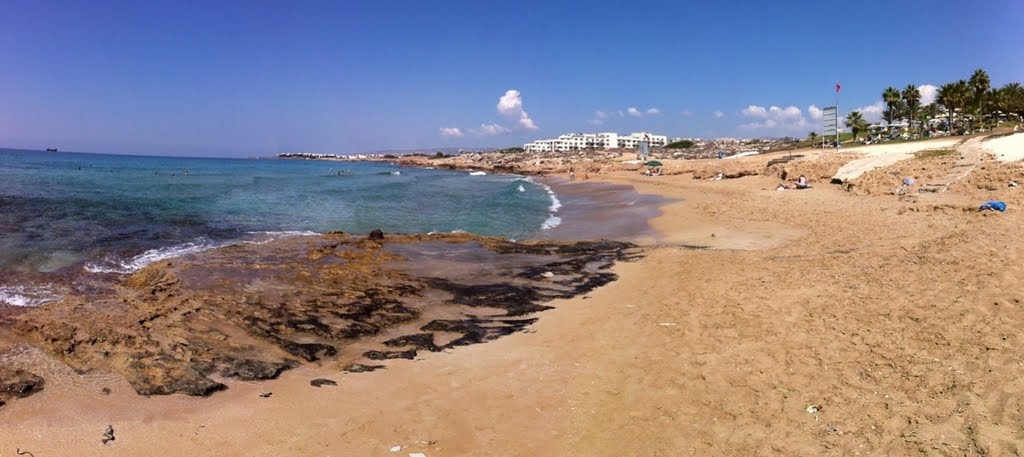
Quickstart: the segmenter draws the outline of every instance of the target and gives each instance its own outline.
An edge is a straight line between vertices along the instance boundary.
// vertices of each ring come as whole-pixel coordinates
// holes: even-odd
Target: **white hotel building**
[[[627,136],[609,132],[592,134],[586,133],[579,133],[560,135],[557,139],[539,140],[524,145],[524,149],[528,152],[541,152],[564,151],[591,149],[616,149],[621,148],[626,149],[637,148],[640,142],[647,141],[651,147],[664,146],[669,142],[665,135],[656,135],[645,132],[633,133]]]

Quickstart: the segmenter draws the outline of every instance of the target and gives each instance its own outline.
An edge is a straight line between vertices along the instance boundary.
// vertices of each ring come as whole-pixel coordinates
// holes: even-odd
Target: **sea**
[[[0,306],[36,306],[61,297],[54,283],[73,274],[127,275],[151,263],[236,243],[261,243],[283,236],[311,235],[333,231],[360,234],[379,229],[387,233],[463,232],[514,239],[536,238],[559,225],[561,202],[549,186],[524,176],[402,167],[383,162],[157,157],[0,149]]]

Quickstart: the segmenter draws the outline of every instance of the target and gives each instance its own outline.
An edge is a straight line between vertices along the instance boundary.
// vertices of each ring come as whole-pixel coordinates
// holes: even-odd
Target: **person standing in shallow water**
[[[571,182],[574,181],[575,181],[575,172],[573,167],[571,165],[569,168],[569,177]]]

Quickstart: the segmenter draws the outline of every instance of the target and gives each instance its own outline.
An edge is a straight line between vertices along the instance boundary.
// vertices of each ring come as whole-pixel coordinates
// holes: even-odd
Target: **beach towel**
[[[1001,212],[1005,211],[1007,207],[1005,203],[1001,201],[989,201],[979,207],[979,211],[990,210],[996,210]]]

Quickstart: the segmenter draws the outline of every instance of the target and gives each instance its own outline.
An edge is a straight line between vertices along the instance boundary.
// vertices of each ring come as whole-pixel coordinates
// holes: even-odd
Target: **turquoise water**
[[[174,158],[92,154],[54,153],[0,149],[0,287],[13,287],[3,281],[14,274],[59,272],[74,269],[98,272],[130,272],[151,261],[233,242],[257,242],[284,232],[322,232],[338,230],[361,234],[375,229],[407,233],[462,231],[520,239],[537,235],[552,224],[555,199],[548,188],[514,176],[500,175],[472,176],[465,172],[402,168],[383,163],[273,160]],[[350,170],[351,174],[335,175],[341,169]]]

